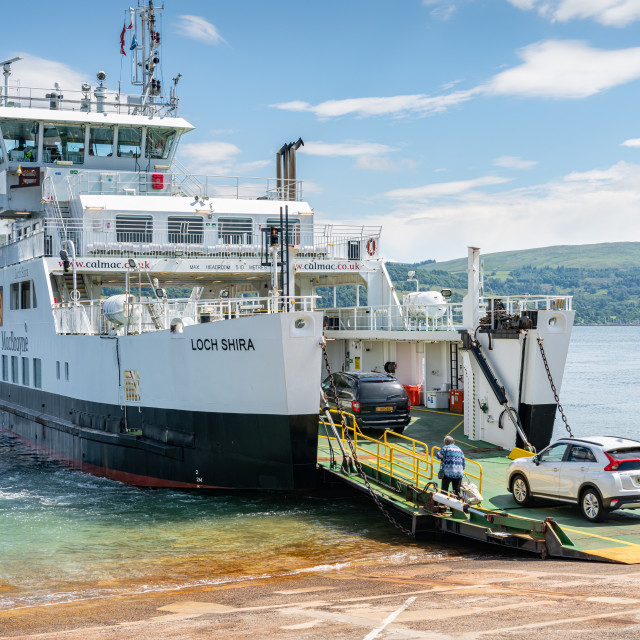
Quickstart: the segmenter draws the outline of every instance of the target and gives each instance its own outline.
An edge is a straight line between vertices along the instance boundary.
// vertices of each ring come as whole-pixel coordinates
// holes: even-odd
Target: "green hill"
[[[640,242],[626,242],[574,246],[568,245],[480,255],[484,270],[485,294],[490,295],[515,295],[528,293],[534,295],[573,295],[576,314],[576,324],[640,324]],[[452,288],[454,301],[461,300],[467,289],[467,257],[451,261],[409,264],[391,263],[387,265],[392,279],[400,294],[415,290],[415,283],[406,281],[407,271],[414,270],[422,290]]]

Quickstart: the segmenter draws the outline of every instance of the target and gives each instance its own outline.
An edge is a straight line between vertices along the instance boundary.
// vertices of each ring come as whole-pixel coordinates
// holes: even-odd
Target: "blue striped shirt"
[[[445,446],[436,453],[436,455],[441,461],[441,466],[446,477],[455,479],[462,478],[464,474],[465,464],[464,454],[460,448],[454,444],[445,445]]]

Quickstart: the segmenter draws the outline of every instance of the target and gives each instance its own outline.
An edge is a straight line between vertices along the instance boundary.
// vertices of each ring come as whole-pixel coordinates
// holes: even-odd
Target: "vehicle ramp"
[[[332,410],[320,418],[318,465],[324,485],[346,485],[352,490],[370,495],[390,523],[406,533],[418,539],[436,534],[445,535],[450,534],[501,546],[535,553],[543,557],[560,557],[631,564],[640,563],[640,545],[612,539],[573,528],[569,530],[540,510],[527,510],[527,516],[494,507],[492,499],[473,506],[439,489],[438,472],[440,463],[435,454],[440,448],[406,436],[386,430],[378,440],[363,434],[356,425],[354,415],[343,411],[344,421],[337,410]],[[495,487],[485,486],[482,463],[466,457],[466,477],[475,483],[481,492],[495,493]]]

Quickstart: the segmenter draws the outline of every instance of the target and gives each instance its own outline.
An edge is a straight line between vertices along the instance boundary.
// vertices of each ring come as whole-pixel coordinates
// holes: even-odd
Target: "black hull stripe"
[[[314,488],[316,476],[318,414],[289,416],[217,413],[158,409],[149,407],[127,407],[126,428],[124,411],[119,406],[76,400],[25,387],[0,382],[0,428],[19,436],[32,446],[83,471],[144,486],[172,486],[278,490],[306,490]]]

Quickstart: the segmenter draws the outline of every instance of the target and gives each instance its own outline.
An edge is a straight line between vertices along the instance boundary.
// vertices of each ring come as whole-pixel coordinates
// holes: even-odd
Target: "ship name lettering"
[[[14,335],[12,330],[9,335],[3,330],[1,336],[2,344],[2,350],[11,351],[15,351],[19,353],[28,352],[28,338]]]
[[[244,351],[255,350],[254,344],[251,339],[237,338],[231,339],[227,339],[223,338],[221,341],[222,349],[224,351]]]
[[[216,339],[204,338],[206,339],[195,339],[191,338],[191,349],[194,351],[255,351],[255,347],[252,338],[222,338],[220,342]]]

